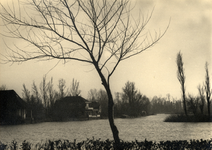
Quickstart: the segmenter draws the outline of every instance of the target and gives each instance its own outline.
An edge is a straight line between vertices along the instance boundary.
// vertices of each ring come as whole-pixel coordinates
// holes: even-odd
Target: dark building
[[[13,124],[22,123],[26,118],[26,113],[27,103],[20,98],[17,93],[13,90],[1,90],[0,93],[0,123],[3,124]]]
[[[60,120],[68,120],[72,119],[74,120],[76,118],[85,117],[85,111],[86,101],[88,101],[80,96],[69,96],[67,97],[66,97],[56,101],[54,105],[54,115],[55,119]]]
[[[89,101],[85,99],[80,96],[70,96],[66,97],[56,101],[54,105],[54,118],[59,121],[66,120],[73,120],[81,118],[92,117],[90,116],[101,117],[97,115],[99,115],[100,107],[99,103],[95,102],[89,102]]]

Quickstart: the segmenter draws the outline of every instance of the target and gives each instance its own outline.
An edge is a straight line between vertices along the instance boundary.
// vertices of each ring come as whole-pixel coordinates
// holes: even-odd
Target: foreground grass
[[[21,145],[19,147],[17,142],[13,141],[9,144],[5,144],[0,142],[0,150],[16,150],[20,149],[25,150],[55,150],[100,150],[98,149],[105,150],[113,150],[117,149],[114,146],[114,141],[110,140],[104,140],[106,141],[98,140],[91,140],[87,139],[86,141],[81,141],[83,142],[76,143],[76,139],[73,143],[67,140],[58,140],[54,141],[48,140],[46,142],[42,142],[34,145],[26,141],[23,141]],[[140,142],[136,141],[128,142],[121,141],[121,149],[126,150],[142,150],[144,149],[149,150],[153,150],[157,149],[162,150],[167,150],[171,149],[182,150],[186,149],[187,150],[191,150],[195,149],[195,150],[199,149],[204,150],[211,150],[212,148],[212,139],[208,140],[204,140],[200,139],[202,140],[192,140],[188,141],[184,140],[176,141],[163,141],[156,143],[157,142],[147,141]]]
[[[200,115],[202,114],[194,115],[189,115],[187,116],[183,114],[173,114],[171,115],[166,118],[165,118],[164,122],[212,122],[212,118],[208,118],[210,117],[207,115]]]

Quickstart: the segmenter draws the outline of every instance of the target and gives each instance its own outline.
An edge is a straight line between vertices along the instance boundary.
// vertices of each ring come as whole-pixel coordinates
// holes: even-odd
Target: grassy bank
[[[208,115],[200,115],[202,114],[194,115],[189,115],[187,116],[183,114],[173,114],[171,115],[166,118],[165,118],[164,122],[212,122],[212,116],[210,119]]]
[[[53,149],[60,150],[67,150],[65,149],[72,150],[95,150],[99,149],[108,150],[114,150],[114,141],[110,140],[104,140],[106,141],[98,140],[92,140],[86,139],[88,140],[77,143],[76,141],[72,142],[71,142],[67,140],[60,140],[54,141],[48,140],[45,142],[38,143],[34,145],[26,141],[23,141],[21,145],[19,147],[17,142],[13,141],[9,144],[1,143],[0,141],[0,150],[9,150],[7,149],[15,150],[19,149],[26,150],[37,150],[35,149],[42,150],[55,150]],[[208,150],[212,149],[212,139],[208,140],[204,140],[200,139],[202,140],[192,140],[188,141],[184,140],[176,141],[164,141],[158,142],[146,141],[146,140],[141,142],[137,141],[127,142],[121,141],[121,146],[123,150],[134,150],[141,149],[139,150],[148,149],[152,149],[150,150],[158,149],[162,150],[173,149],[182,149],[180,150],[187,149],[199,149]]]

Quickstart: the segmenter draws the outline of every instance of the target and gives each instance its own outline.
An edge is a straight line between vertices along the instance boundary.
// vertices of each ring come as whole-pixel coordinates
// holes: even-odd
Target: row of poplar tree
[[[208,62],[205,63],[205,80],[202,85],[200,83],[197,88],[199,92],[198,96],[193,96],[189,94],[186,94],[185,81],[186,78],[185,75],[184,65],[181,52],[180,51],[177,55],[176,64],[177,62],[177,77],[181,85],[182,95],[182,99],[184,112],[187,117],[190,112],[191,112],[195,115],[201,114],[202,115],[207,114],[210,119],[211,113],[211,98],[212,90],[210,86],[210,79],[209,75]]]

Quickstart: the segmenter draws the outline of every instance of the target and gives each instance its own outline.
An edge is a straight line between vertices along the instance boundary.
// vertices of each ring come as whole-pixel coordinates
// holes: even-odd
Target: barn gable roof
[[[27,103],[19,97],[19,95],[13,90],[0,90],[0,105],[8,108],[25,108],[27,107]]]
[[[61,99],[56,101],[56,103],[85,103],[89,100],[87,100],[80,96],[66,96],[68,97],[61,98]]]

